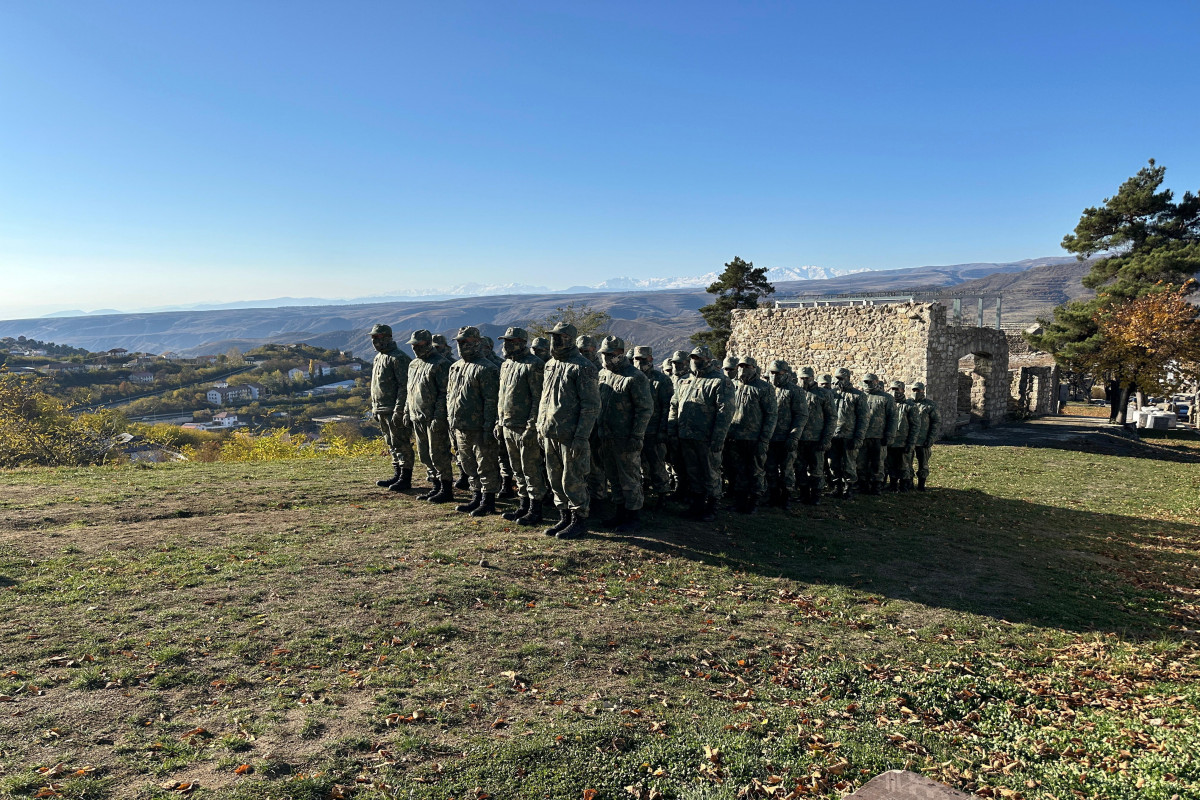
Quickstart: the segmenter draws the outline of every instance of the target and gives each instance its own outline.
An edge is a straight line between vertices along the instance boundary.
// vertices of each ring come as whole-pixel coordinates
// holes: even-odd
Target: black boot
[[[849,500],[853,499],[855,495],[855,490],[852,484],[846,484],[841,492],[840,497],[845,500]]]
[[[872,480],[870,484],[869,494],[876,496],[881,495],[881,486],[879,482]]]
[[[570,517],[570,524],[564,528],[558,531],[555,535],[557,539],[574,539],[579,538],[587,532],[587,517],[581,515],[576,512],[571,512]]]
[[[422,500],[428,500],[438,493],[440,489],[442,481],[439,479],[431,479],[431,487],[425,492],[417,496],[417,499]]]
[[[813,506],[821,505],[823,491],[822,487],[815,486],[810,488],[810,497],[809,504]]]
[[[517,494],[515,482],[510,478],[505,480],[501,492],[497,495],[497,499],[504,500],[512,499],[518,496]]]
[[[701,503],[701,513],[700,520],[708,522],[716,520],[716,514],[717,498],[713,497],[705,497]]]
[[[906,478],[899,481],[899,487],[898,491],[902,493],[906,493],[912,490],[913,486],[912,484],[912,480]]]
[[[454,500],[453,485],[449,479],[438,481],[438,487],[437,492],[427,498],[428,502],[436,504],[451,502]]]
[[[540,500],[533,500],[529,503],[529,507],[525,515],[516,520],[519,525],[526,526],[532,526],[543,522],[543,502]]]
[[[388,488],[401,479],[401,467],[398,465],[394,465],[394,475],[390,478],[381,479],[376,481],[376,485],[383,488]]]
[[[460,490],[465,490],[469,488],[470,484],[469,479],[465,472],[460,472],[460,477],[453,483],[453,488]]]
[[[918,476],[917,491],[926,491],[926,476]]]
[[[479,508],[483,500],[483,493],[480,491],[476,491],[473,496],[472,500],[466,503],[457,505],[455,508],[456,511],[466,513],[472,512]]]
[[[614,512],[612,516],[602,520],[600,524],[601,527],[611,529],[616,527],[625,521],[626,515],[626,510],[624,504],[613,504]]]
[[[389,487],[389,491],[399,492],[411,489],[412,468],[403,468],[400,472],[400,478]]]
[[[622,521],[615,527],[614,531],[618,533],[630,533],[635,532],[640,529],[640,510],[625,510]]]
[[[563,506],[558,509],[560,516],[560,520],[554,525],[544,530],[543,534],[547,536],[555,536],[561,531],[565,529],[571,524],[572,512]]]
[[[496,493],[490,492],[483,494],[481,503],[469,513],[471,517],[482,517],[496,513]]]
[[[517,521],[529,511],[531,504],[530,500],[527,496],[522,498],[519,506],[515,509],[506,512],[501,515],[504,519],[511,521]]]

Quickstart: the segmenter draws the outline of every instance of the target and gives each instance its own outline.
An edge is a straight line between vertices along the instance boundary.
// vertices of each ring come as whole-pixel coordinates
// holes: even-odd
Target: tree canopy
[[[525,326],[532,337],[547,337],[550,329],[560,322],[575,325],[579,336],[587,335],[598,338],[608,335],[612,322],[612,316],[605,311],[581,302],[572,302],[567,305],[556,307],[553,312],[542,319],[528,321]]]
[[[767,268],[755,268],[753,264],[735,256],[732,261],[725,264],[725,271],[705,290],[717,297],[712,303],[700,308],[699,312],[709,326],[709,330],[695,333],[691,337],[692,343],[708,346],[717,358],[725,357],[726,345],[731,333],[732,313],[734,309],[757,309],[760,298],[775,293],[773,285],[766,278]]]

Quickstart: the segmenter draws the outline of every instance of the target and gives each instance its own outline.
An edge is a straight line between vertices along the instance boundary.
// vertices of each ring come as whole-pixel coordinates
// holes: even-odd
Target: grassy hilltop
[[[383,458],[0,472],[0,797],[458,798],[687,798],[838,797],[888,768],[909,768],[987,798],[1200,797],[1200,560],[1200,463],[1052,450],[939,445],[931,493],[861,498],[852,503],[691,525],[666,512],[649,514],[641,535],[558,542],[492,517],[481,521],[374,488]]]

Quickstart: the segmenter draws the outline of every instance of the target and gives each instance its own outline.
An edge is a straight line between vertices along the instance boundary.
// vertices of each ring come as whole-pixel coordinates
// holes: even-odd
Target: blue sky
[[[471,281],[569,286],[617,276],[700,275],[739,255],[761,266],[896,267],[1055,255],[1083,208],[1100,202],[1152,157],[1167,166],[1167,183],[1177,191],[1200,189],[1200,85],[1195,78],[1200,6],[1193,2],[500,3],[298,2],[0,2],[0,316],[292,296],[346,297]]]

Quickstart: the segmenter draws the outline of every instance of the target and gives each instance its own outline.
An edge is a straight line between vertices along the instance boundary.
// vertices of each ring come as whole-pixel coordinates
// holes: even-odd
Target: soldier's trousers
[[[430,480],[452,481],[454,477],[453,472],[448,424],[446,420],[433,420],[431,421],[414,421],[412,426],[417,445],[417,450],[420,460],[425,466]]]
[[[542,439],[542,444],[545,455],[547,474],[557,507],[569,509],[581,518],[587,518],[590,507],[590,497],[588,482],[592,461],[590,444],[586,443],[580,448],[571,447],[570,442],[547,437]]]
[[[642,483],[641,450],[628,452],[622,446],[625,440],[600,438],[600,454],[609,488],[612,492],[614,501],[618,501],[628,510],[640,510],[644,502]]]
[[[591,463],[587,478],[588,489],[592,499],[599,501],[608,498],[604,467],[600,455],[600,441],[598,436],[593,435],[589,441],[591,453]]]
[[[650,491],[660,494],[668,491],[669,481],[666,466],[666,460],[667,446],[655,438],[647,435],[641,453],[641,461],[644,485],[648,487]]]
[[[765,465],[767,454],[759,455],[759,442],[755,440],[734,440],[725,442],[732,474],[728,478],[735,498],[739,500],[750,497],[761,497],[765,495],[766,487],[766,474]]]
[[[882,469],[883,446],[881,438],[868,437],[864,439],[858,451],[859,455],[857,467],[858,476],[862,483],[869,485],[882,481],[881,473]]]
[[[680,439],[679,444],[681,464],[686,474],[689,493],[702,495],[715,499],[722,497],[720,471],[721,451],[714,453],[706,440]]]
[[[472,489],[477,492],[496,493],[500,488],[497,444],[492,431],[470,430],[454,430],[454,439],[462,468],[470,480]]]
[[[794,462],[795,452],[786,439],[782,441],[771,441],[768,448],[765,466],[766,478],[766,485],[772,489],[790,488],[794,485],[789,479],[789,469]]]
[[[826,484],[826,466],[825,451],[818,449],[819,441],[800,441],[799,446],[799,455],[796,481],[798,485],[802,485],[807,488],[822,491]]]
[[[676,489],[681,495],[686,496],[691,494],[679,439],[673,437],[668,440],[668,459],[676,480]]]
[[[887,474],[894,481],[909,480],[913,479],[912,462],[914,454],[903,447],[887,447]]]
[[[412,430],[411,426],[395,425],[390,410],[379,413],[378,420],[384,440],[390,451],[393,465],[402,468],[411,468],[413,464]]]
[[[526,430],[515,430],[506,427],[502,428],[503,444],[517,485],[518,495],[533,500],[541,500],[546,489],[544,456],[536,435],[526,438]]]
[[[857,481],[857,448],[852,446],[852,439],[836,437],[832,439],[829,455],[831,474],[832,479],[838,488],[852,488]]]
[[[916,475],[919,478],[926,478],[929,474],[929,463],[931,452],[931,446],[916,446],[914,452],[917,464]]]

